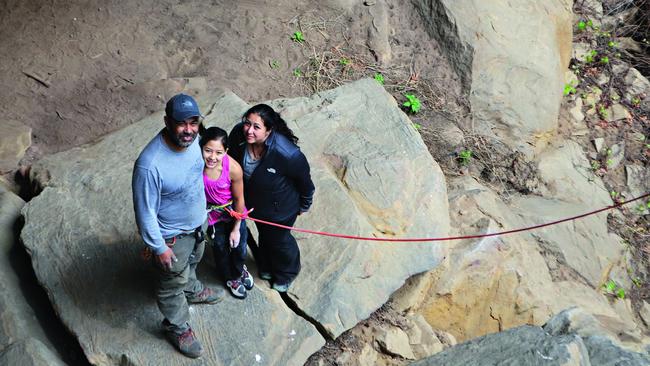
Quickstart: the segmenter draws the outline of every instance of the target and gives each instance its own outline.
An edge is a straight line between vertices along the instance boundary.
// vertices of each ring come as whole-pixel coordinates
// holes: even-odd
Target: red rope
[[[504,235],[520,232],[532,230],[582,218],[615,208],[644,198],[650,196],[650,192],[638,197],[596,210],[582,214],[546,223],[517,229],[485,234],[434,238],[389,238],[367,237],[333,233],[304,229],[279,224],[247,216],[249,212],[254,211],[252,209],[241,214],[231,210],[227,211],[234,217],[240,219],[248,219],[257,222],[295,231],[325,236],[350,239],[369,241],[402,242],[420,242],[443,241],[480,238]]]

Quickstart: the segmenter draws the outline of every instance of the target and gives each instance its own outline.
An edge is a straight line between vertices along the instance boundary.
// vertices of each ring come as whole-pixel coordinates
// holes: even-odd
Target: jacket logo
[[[267,171],[274,174],[276,173],[276,170],[273,168],[267,168]]]

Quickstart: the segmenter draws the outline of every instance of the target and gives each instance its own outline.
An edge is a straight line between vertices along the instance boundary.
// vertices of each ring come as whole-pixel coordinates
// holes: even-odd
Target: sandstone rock
[[[409,359],[415,359],[415,355],[414,355],[410,345],[408,335],[402,330],[396,327],[392,327],[388,329],[379,329],[375,340],[383,352],[393,356],[397,356]]]
[[[557,314],[545,324],[543,328],[552,335],[576,334],[585,339],[589,337],[600,337],[609,339],[619,347],[627,346],[635,350],[639,350],[639,344],[642,340],[639,329],[632,324],[622,322],[617,319],[602,315],[597,318],[579,307],[572,307]]]
[[[181,363],[186,360],[163,340],[159,328],[160,316],[150,292],[153,280],[148,266],[142,263],[137,253],[141,245],[133,219],[130,187],[132,163],[141,149],[162,126],[162,112],[105,137],[97,143],[47,157],[34,165],[31,176],[46,188],[23,209],[26,222],[21,237],[31,253],[35,271],[63,321],[76,335],[91,362],[105,364]],[[271,101],[300,138],[300,145],[310,162],[317,195],[310,214],[301,216],[295,226],[367,236],[445,236],[449,229],[445,181],[440,169],[430,156],[424,144],[392,97],[373,80],[362,80],[312,97]],[[434,268],[446,254],[445,248],[428,244],[386,245],[328,238],[296,233],[302,252],[302,271],[287,294],[307,316],[319,323],[323,330],[336,337],[378,309],[408,277]],[[256,354],[265,364],[301,364],[325,342],[312,325],[291,312],[277,294],[260,281],[244,303],[231,298],[215,306],[192,307],[192,326],[206,349],[204,360],[209,363],[254,364]],[[228,92],[224,96],[201,99],[200,105],[213,107],[204,122],[208,126],[218,123],[228,131],[249,105]],[[221,286],[207,262],[199,268],[199,276],[208,285]],[[382,129],[377,129],[377,120],[382,120]]]
[[[604,145],[604,138],[599,138],[601,137],[593,139],[593,143],[596,150],[596,152],[600,153],[601,152]]]
[[[569,113],[574,123],[581,123],[584,121],[585,117],[582,111],[583,106],[583,102],[581,98],[576,98],[575,105],[569,109]]]
[[[431,357],[412,363],[413,366],[446,365],[450,366],[483,365],[580,365],[590,365],[588,351],[580,337],[574,335],[552,336],[547,334],[540,327],[523,326],[502,332],[477,338],[446,350]]]
[[[618,365],[641,366],[646,366],[650,364],[650,358],[646,352],[646,354],[635,352],[620,348],[609,339],[604,337],[596,336],[582,338],[589,353],[589,358],[592,365],[614,366]]]
[[[0,137],[0,173],[8,172],[17,168],[18,163],[31,143],[31,128],[19,122],[11,120],[2,121],[3,131]]]
[[[610,76],[604,73],[602,73],[597,76],[596,83],[597,84],[601,86],[605,85],[605,84],[609,83],[610,79]]]
[[[602,94],[602,90],[598,88],[592,88],[592,90],[587,93],[583,101],[585,106],[588,108],[586,112],[587,115],[595,115],[597,112],[596,106],[599,102]]]
[[[391,48],[389,43],[390,25],[388,19],[388,12],[385,0],[379,0],[369,10],[372,17],[372,21],[368,29],[368,46],[375,56],[376,60],[381,64],[385,64],[390,61],[392,57]]]
[[[57,355],[52,352],[46,345],[34,338],[28,338],[28,339],[15,342],[5,348],[0,350],[0,364],[5,365],[19,365],[42,366],[63,366],[66,364],[60,360]]]
[[[640,44],[632,38],[630,37],[617,37],[614,40],[622,50],[623,49],[630,51],[637,52],[643,52],[643,50]]]
[[[593,48],[590,43],[582,43],[578,42],[573,44],[573,52],[572,54],[573,58],[578,59],[576,60],[584,61],[586,56],[590,53]]]
[[[650,92],[650,81],[643,76],[638,70],[634,68],[630,68],[624,79],[627,89],[627,97],[633,97],[637,96],[642,93],[649,94]]]
[[[18,245],[18,241],[14,234],[14,226],[20,215],[20,211],[24,204],[23,200],[0,185],[0,268],[4,269],[0,276],[0,365],[60,365],[64,363],[50,350],[54,348],[47,338],[28,302],[24,297],[18,276],[13,272],[10,256],[14,245]]]
[[[446,188],[441,170],[431,157],[419,136],[389,94],[373,80],[364,80],[313,97],[277,102],[283,109],[287,118],[298,122],[295,127],[305,128],[305,137],[301,147],[308,156],[321,157],[312,165],[319,197],[328,197],[320,201],[315,199],[313,214],[300,219],[296,226],[319,227],[326,231],[397,237],[417,237],[447,234],[449,227]],[[366,318],[411,276],[434,268],[447,253],[446,248],[428,243],[388,246],[311,236],[297,235],[305,249],[302,267],[316,269],[302,272],[289,294],[303,311],[323,325],[324,329],[334,337]],[[383,120],[381,133],[373,134],[376,124],[370,123],[365,130],[359,126],[359,119]],[[394,189],[378,188],[393,180],[397,185]],[[369,114],[364,115],[358,105],[366,105]],[[323,222],[323,217],[338,218],[335,222]],[[411,177],[417,181],[405,184],[404,176]],[[336,172],[337,176],[325,176],[325,172]],[[365,217],[357,221],[351,218],[359,216]]]
[[[564,74],[571,56],[572,42],[571,26],[572,20],[571,2],[563,0],[532,2],[519,6],[511,6],[507,2],[474,0],[467,2],[448,0],[419,0],[414,2],[428,25],[428,31],[438,40],[461,79],[472,104],[474,126],[482,131],[488,131],[502,137],[512,146],[525,150],[535,134],[556,128],[564,80]]]
[[[360,355],[358,359],[358,364],[361,365],[375,365],[379,355],[377,351],[369,344],[366,344],[361,351]]]
[[[647,301],[643,301],[643,304],[639,312],[639,314],[642,320],[647,327],[650,327],[650,305]]]
[[[610,149],[608,150],[607,155],[607,161],[606,159],[607,168],[612,170],[617,168],[621,163],[625,157],[624,158],[625,152],[625,141],[621,141],[620,143],[612,145]]]
[[[525,324],[544,324],[552,314],[574,305],[582,306],[595,316],[615,319],[627,329],[635,329],[634,318],[629,310],[614,308],[598,290],[603,277],[622,266],[624,249],[619,237],[610,233],[607,228],[607,214],[603,213],[565,224],[552,226],[526,233],[471,240],[456,244],[448,261],[432,275],[429,297],[417,309],[435,329],[443,329],[463,340]],[[578,144],[564,140],[540,155],[539,178],[543,182],[542,197],[513,196],[507,205],[495,194],[471,178],[466,177],[449,179],[450,212],[454,225],[461,234],[480,234],[525,227],[551,221],[611,205],[611,199],[601,181],[589,181],[591,167]]]
[[[436,333],[426,321],[422,315],[418,315],[411,319],[412,325],[406,332],[414,355],[416,359],[424,358],[430,356],[443,350],[444,346],[440,339],[438,337]]]
[[[630,198],[640,196],[646,192],[650,191],[650,171],[645,167],[641,165],[636,164],[632,165],[625,165],[626,175],[626,189],[628,193]],[[646,208],[641,212],[636,211],[641,214],[649,214],[648,209],[646,205]]]
[[[631,114],[626,107],[618,103],[611,105],[611,107],[607,108],[607,113],[605,119],[606,121],[610,122],[622,120],[626,120],[631,118]]]

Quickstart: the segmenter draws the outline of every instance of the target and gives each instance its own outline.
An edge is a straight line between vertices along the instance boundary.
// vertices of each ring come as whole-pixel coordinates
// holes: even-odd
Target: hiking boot
[[[271,280],[272,278],[272,277],[271,273],[267,272],[259,272],[259,277],[264,280]]]
[[[229,280],[225,283],[233,296],[239,299],[243,299],[247,297],[247,292],[245,287],[242,282],[238,279],[234,280]]]
[[[172,332],[166,332],[166,335],[170,342],[176,347],[179,352],[188,357],[193,358],[197,358],[201,356],[203,349],[201,343],[196,339],[194,334],[191,328],[188,328],[186,331],[179,335]]]
[[[283,284],[273,283],[272,288],[277,291],[282,293],[286,293],[288,290],[290,285],[289,283],[285,284]]]
[[[224,291],[221,289],[213,290],[208,287],[204,287],[203,290],[198,293],[193,295],[187,296],[188,303],[193,304],[199,304],[203,303],[208,304],[214,304],[224,299]]]
[[[244,264],[243,269],[243,271],[240,280],[242,284],[243,284],[247,291],[249,291],[254,287],[254,283],[252,275],[247,271],[247,268]]]

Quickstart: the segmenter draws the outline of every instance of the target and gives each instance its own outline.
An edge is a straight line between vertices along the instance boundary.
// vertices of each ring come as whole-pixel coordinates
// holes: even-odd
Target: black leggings
[[[232,280],[240,278],[242,274],[246,255],[247,237],[248,232],[243,221],[240,226],[240,242],[237,248],[230,248],[229,241],[229,237],[235,222],[234,220],[226,222],[218,222],[208,228],[208,241],[213,248],[217,271],[223,276],[224,280]]]
[[[289,230],[255,222],[259,235],[259,243],[254,253],[259,272],[266,272],[271,274],[274,283],[279,284],[287,284],[293,281],[297,276],[301,269],[300,258],[300,251],[296,241]],[[296,215],[287,220],[277,223],[287,226],[292,226],[296,220]]]

